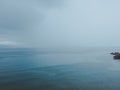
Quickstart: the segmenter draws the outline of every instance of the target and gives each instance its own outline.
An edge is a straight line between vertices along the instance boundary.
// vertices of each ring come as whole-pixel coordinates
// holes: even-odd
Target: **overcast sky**
[[[80,47],[87,46],[85,47],[93,46],[91,47],[98,46],[120,46],[120,40],[119,42],[120,36],[120,11],[119,13],[120,5],[120,0],[0,0],[0,44],[3,44],[18,45],[18,44],[23,45],[33,46],[43,48],[64,47]]]

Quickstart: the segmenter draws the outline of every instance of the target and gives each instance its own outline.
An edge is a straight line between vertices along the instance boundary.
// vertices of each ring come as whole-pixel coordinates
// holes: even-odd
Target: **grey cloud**
[[[3,28],[11,30],[20,30],[27,29],[27,27],[28,27],[35,24],[36,21],[42,17],[39,15],[42,15],[38,13],[40,12],[35,11],[34,8],[31,8],[26,6],[21,2],[16,2],[8,1],[6,2],[1,2],[0,5],[0,14],[1,12],[0,17],[0,27]],[[14,1],[16,0],[12,0]]]
[[[116,0],[117,1],[109,0],[111,1],[105,0],[100,0],[102,1],[96,0],[67,0],[67,4],[66,5],[66,0],[0,0],[0,35],[2,32],[2,36],[9,38],[10,40],[14,40],[15,38],[18,43],[21,39],[21,42],[29,43],[29,45],[33,44],[41,47],[54,47],[67,46],[65,47],[72,46],[78,46],[76,47],[83,46],[110,46],[115,46],[115,45],[119,46],[120,44],[118,39],[120,38],[119,35],[120,25],[119,27],[120,16],[119,18],[120,13],[117,11],[119,11],[119,7],[120,1]]]
[[[0,0],[0,38],[6,39],[7,40],[11,40],[19,42],[28,43],[34,43],[32,42],[36,40],[34,40],[36,35],[35,34],[36,30],[40,29],[42,32],[41,24],[45,19],[49,11],[54,9],[62,7],[63,0]]]
[[[62,3],[63,5],[64,3],[63,4],[64,0],[36,0],[40,3],[39,4],[47,8],[53,8],[58,7],[56,8],[61,7]]]
[[[33,0],[35,1],[29,0],[1,0],[0,3],[0,28],[10,30],[25,30],[30,29],[36,26],[41,22],[42,22],[45,17],[45,16],[44,12],[48,10],[50,9],[48,8],[55,7],[53,6],[58,7],[58,4],[59,6],[61,1],[57,0]],[[43,8],[47,8],[46,10]]]

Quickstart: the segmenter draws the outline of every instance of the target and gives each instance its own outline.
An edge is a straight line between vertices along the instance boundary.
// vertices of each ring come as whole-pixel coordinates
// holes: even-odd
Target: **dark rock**
[[[113,52],[109,54],[114,55],[113,58],[116,59],[120,59],[120,53],[118,52],[114,52],[113,54]]]
[[[114,59],[120,59],[120,54],[116,55],[115,54]]]
[[[113,52],[109,54],[114,55],[119,55],[120,53],[118,52],[114,52],[113,54]]]

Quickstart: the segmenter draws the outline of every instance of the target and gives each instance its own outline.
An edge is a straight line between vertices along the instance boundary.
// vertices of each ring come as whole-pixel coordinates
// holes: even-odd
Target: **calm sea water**
[[[4,49],[0,49],[0,90],[120,90],[120,61],[118,60],[113,60],[112,56],[109,53],[113,51],[112,49],[104,49],[106,48],[98,49],[94,48],[84,49],[83,48],[76,51],[75,50],[71,51],[64,52],[46,51],[37,51],[32,49],[18,48],[2,48]]]

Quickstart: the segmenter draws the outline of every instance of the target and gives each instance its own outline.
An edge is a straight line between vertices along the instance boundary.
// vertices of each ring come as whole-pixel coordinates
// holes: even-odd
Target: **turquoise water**
[[[4,49],[0,49],[0,90],[120,90],[120,61],[118,60],[113,60],[112,56],[109,53],[113,51],[112,49],[80,49],[76,51],[75,50],[71,51],[61,52],[63,51],[56,52],[58,51],[42,51],[30,49],[14,48],[2,48]]]

